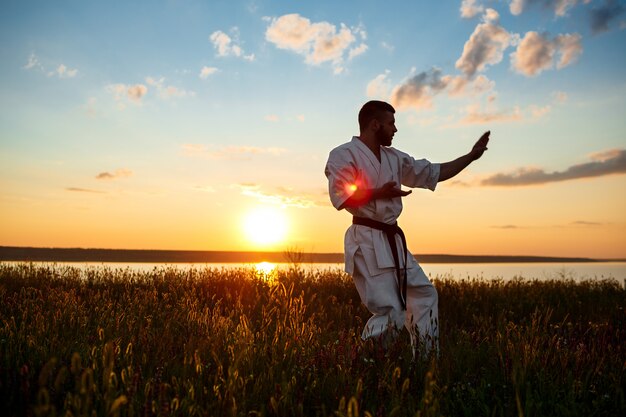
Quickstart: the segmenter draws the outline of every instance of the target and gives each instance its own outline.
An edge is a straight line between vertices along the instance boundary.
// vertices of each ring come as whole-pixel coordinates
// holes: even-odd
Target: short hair
[[[358,116],[358,120],[360,129],[364,130],[371,121],[376,119],[380,119],[382,113],[388,112],[395,113],[393,106],[386,102],[377,100],[372,100],[364,104],[360,110]]]

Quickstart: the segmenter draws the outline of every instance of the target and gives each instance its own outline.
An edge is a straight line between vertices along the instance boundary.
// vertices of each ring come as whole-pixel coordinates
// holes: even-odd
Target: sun
[[[249,212],[244,219],[243,228],[248,240],[258,245],[266,246],[282,242],[285,238],[287,230],[287,220],[283,211],[278,208],[272,207],[258,207]]]

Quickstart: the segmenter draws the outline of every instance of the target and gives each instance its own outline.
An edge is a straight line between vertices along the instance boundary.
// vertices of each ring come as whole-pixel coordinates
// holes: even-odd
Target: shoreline
[[[55,248],[0,246],[0,261],[27,262],[107,262],[130,263],[256,263],[260,262],[287,263],[343,263],[343,253],[309,253],[289,251],[285,252],[223,251],[148,250],[79,248]],[[420,263],[552,263],[556,262],[569,263],[585,263],[624,262],[626,259],[599,259],[576,257],[493,255],[463,255],[441,254],[413,254]]]

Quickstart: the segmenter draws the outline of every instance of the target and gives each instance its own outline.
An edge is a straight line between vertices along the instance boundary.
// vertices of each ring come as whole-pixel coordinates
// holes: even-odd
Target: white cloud
[[[554,5],[555,15],[560,16],[565,16],[568,10],[573,7],[577,4],[577,0],[555,0]]]
[[[127,88],[127,94],[128,98],[134,101],[140,101],[145,94],[146,94],[148,90],[146,86],[142,84],[136,84],[138,85],[131,86]]]
[[[25,69],[30,70],[28,69],[38,68],[43,70],[42,64],[40,62],[37,56],[33,53],[29,56],[28,62],[22,67]]]
[[[541,106],[531,105],[529,108],[531,114],[533,118],[537,119],[546,116],[552,109],[550,105]]]
[[[235,27],[230,31],[234,32],[235,39],[222,31],[219,30],[212,33],[209,38],[213,45],[217,51],[217,55],[222,57],[231,56],[239,57],[249,61],[254,61],[255,57],[254,54],[250,54],[246,55],[244,51],[239,44],[238,38],[238,28]]]
[[[279,117],[278,116],[274,114],[269,114],[271,115],[267,115],[263,118],[267,121],[272,122],[277,122],[279,121]]]
[[[351,49],[348,54],[348,59],[351,59],[364,53],[367,51],[368,47],[365,43],[361,43],[358,47],[354,48]]]
[[[555,58],[559,57],[556,67],[560,69],[573,63],[582,52],[581,39],[580,35],[576,34],[572,34],[558,35],[554,40],[550,40],[547,35],[543,35],[533,31],[527,33],[519,44],[515,52],[511,54],[511,67],[518,72],[527,76],[535,76],[545,70],[550,69],[554,66]]]
[[[477,15],[484,11],[484,6],[477,4],[477,0],[463,0],[460,7],[461,17],[466,18],[472,18]]]
[[[523,12],[524,4],[524,0],[512,0],[510,3],[509,7],[511,14],[515,15],[519,15]]]
[[[151,77],[147,77],[146,82],[147,84],[156,88],[159,97],[166,100],[170,98],[182,98],[191,96],[191,97],[195,96],[195,92],[189,91],[184,90],[174,86],[169,85],[165,85],[165,79],[166,78],[162,77],[158,79]]]
[[[433,68],[427,72],[422,72],[411,77],[401,84],[394,87],[391,93],[391,102],[396,108],[400,110],[412,108],[416,110],[432,107],[432,98],[446,88],[446,83],[442,80],[441,71],[437,68]]]
[[[390,73],[388,69],[368,83],[366,91],[368,97],[388,100],[399,110],[413,109],[417,110],[432,108],[435,96],[445,92],[451,97],[458,98],[473,97],[494,91],[495,83],[482,74],[473,78],[462,76],[443,75],[440,69],[432,67],[429,71],[425,71],[415,74],[414,72],[402,82],[392,87],[388,77]]]
[[[66,65],[62,63],[57,66],[54,70],[50,71],[46,70],[43,65],[35,54],[31,53],[26,64],[21,68],[28,70],[37,69],[43,72],[49,77],[56,76],[63,79],[76,77],[78,70],[76,69],[69,69]]]
[[[368,97],[372,98],[387,99],[391,90],[390,84],[387,78],[390,71],[386,70],[384,74],[380,74],[370,81],[367,85],[366,93]]]
[[[214,74],[219,71],[218,70],[216,67],[211,67],[203,66],[199,74],[199,77],[202,79],[207,79],[210,75]]]
[[[578,3],[578,0],[511,0],[509,6],[510,14],[519,15],[530,5],[539,4],[543,8],[553,11],[555,16],[562,17],[566,15],[568,11]],[[589,3],[589,0],[583,0],[585,4]]]
[[[598,177],[612,175],[622,175],[626,173],[626,150],[622,149],[611,149],[590,155],[590,161],[568,167],[566,170],[549,172],[543,169],[535,167],[521,167],[512,172],[506,173],[496,173],[482,180],[481,185],[504,186],[516,186],[537,185],[564,181]]]
[[[518,72],[528,76],[533,76],[538,75],[543,70],[551,68],[553,64],[553,59],[555,52],[555,47],[554,43],[539,33],[532,31],[526,34],[519,44],[516,51],[511,54],[511,66]]]
[[[581,35],[574,33],[576,34],[571,34],[559,35],[555,40],[558,53],[560,56],[559,62],[557,64],[557,69],[563,68],[575,62],[582,53],[583,49],[581,43]]]
[[[521,122],[530,123],[535,122],[549,115],[552,110],[553,106],[549,104],[542,105],[532,104],[523,109],[517,106],[507,110],[499,110],[494,100],[488,100],[487,105],[484,107],[477,103],[469,104],[464,110],[464,116],[456,123],[451,124],[452,128],[466,125],[485,124],[502,123]]]
[[[133,172],[130,170],[125,168],[121,168],[112,173],[108,172],[102,172],[98,174],[95,178],[101,180],[109,180],[121,178],[127,178],[133,175]]]
[[[466,76],[471,77],[477,72],[485,70],[488,65],[493,65],[499,63],[502,59],[504,50],[515,41],[515,37],[498,24],[499,15],[494,9],[487,9],[483,17],[483,23],[477,25],[469,40],[465,43],[462,55],[456,62],[456,68],[462,71]]]
[[[338,30],[335,25],[325,21],[314,23],[298,14],[289,14],[269,19],[270,23],[265,34],[266,40],[272,43],[281,49],[290,50],[305,57],[305,63],[312,65],[319,65],[325,62],[331,62],[336,74],[344,71],[342,64],[346,53],[349,60],[365,52],[368,48],[365,42],[360,43],[357,47],[351,49],[351,45],[360,37],[362,41],[366,40],[366,32],[360,27],[353,29],[348,28],[345,24],[341,24]]]
[[[517,106],[508,111],[502,111],[491,109],[482,110],[480,105],[476,104],[466,107],[466,116],[460,120],[460,125],[484,124],[500,122],[508,122],[521,121],[523,118],[521,110]]]
[[[61,78],[73,78],[78,73],[78,69],[71,69],[67,68],[64,64],[60,64],[55,71],[56,75],[58,75],[60,79]]]
[[[106,90],[112,94],[114,98],[118,103],[119,109],[125,109],[125,101],[129,101],[135,104],[140,105],[143,97],[148,93],[148,89],[145,85],[141,84],[129,85],[119,83],[115,84],[107,85]]]
[[[395,50],[395,47],[387,42],[383,41],[380,44],[382,48],[386,50],[391,53],[392,52]]]
[[[481,74],[472,79],[468,79],[462,76],[453,76],[447,75],[442,77],[442,81],[446,84],[448,94],[453,97],[475,96],[491,91],[495,88],[495,82],[489,79],[485,76]]]

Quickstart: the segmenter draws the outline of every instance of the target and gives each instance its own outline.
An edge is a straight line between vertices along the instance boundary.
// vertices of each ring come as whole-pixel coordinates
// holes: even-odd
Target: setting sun
[[[272,207],[262,207],[255,209],[247,214],[245,219],[243,228],[247,238],[252,242],[259,245],[269,245],[278,243],[284,240],[287,230],[287,221],[285,215],[280,209]]]

